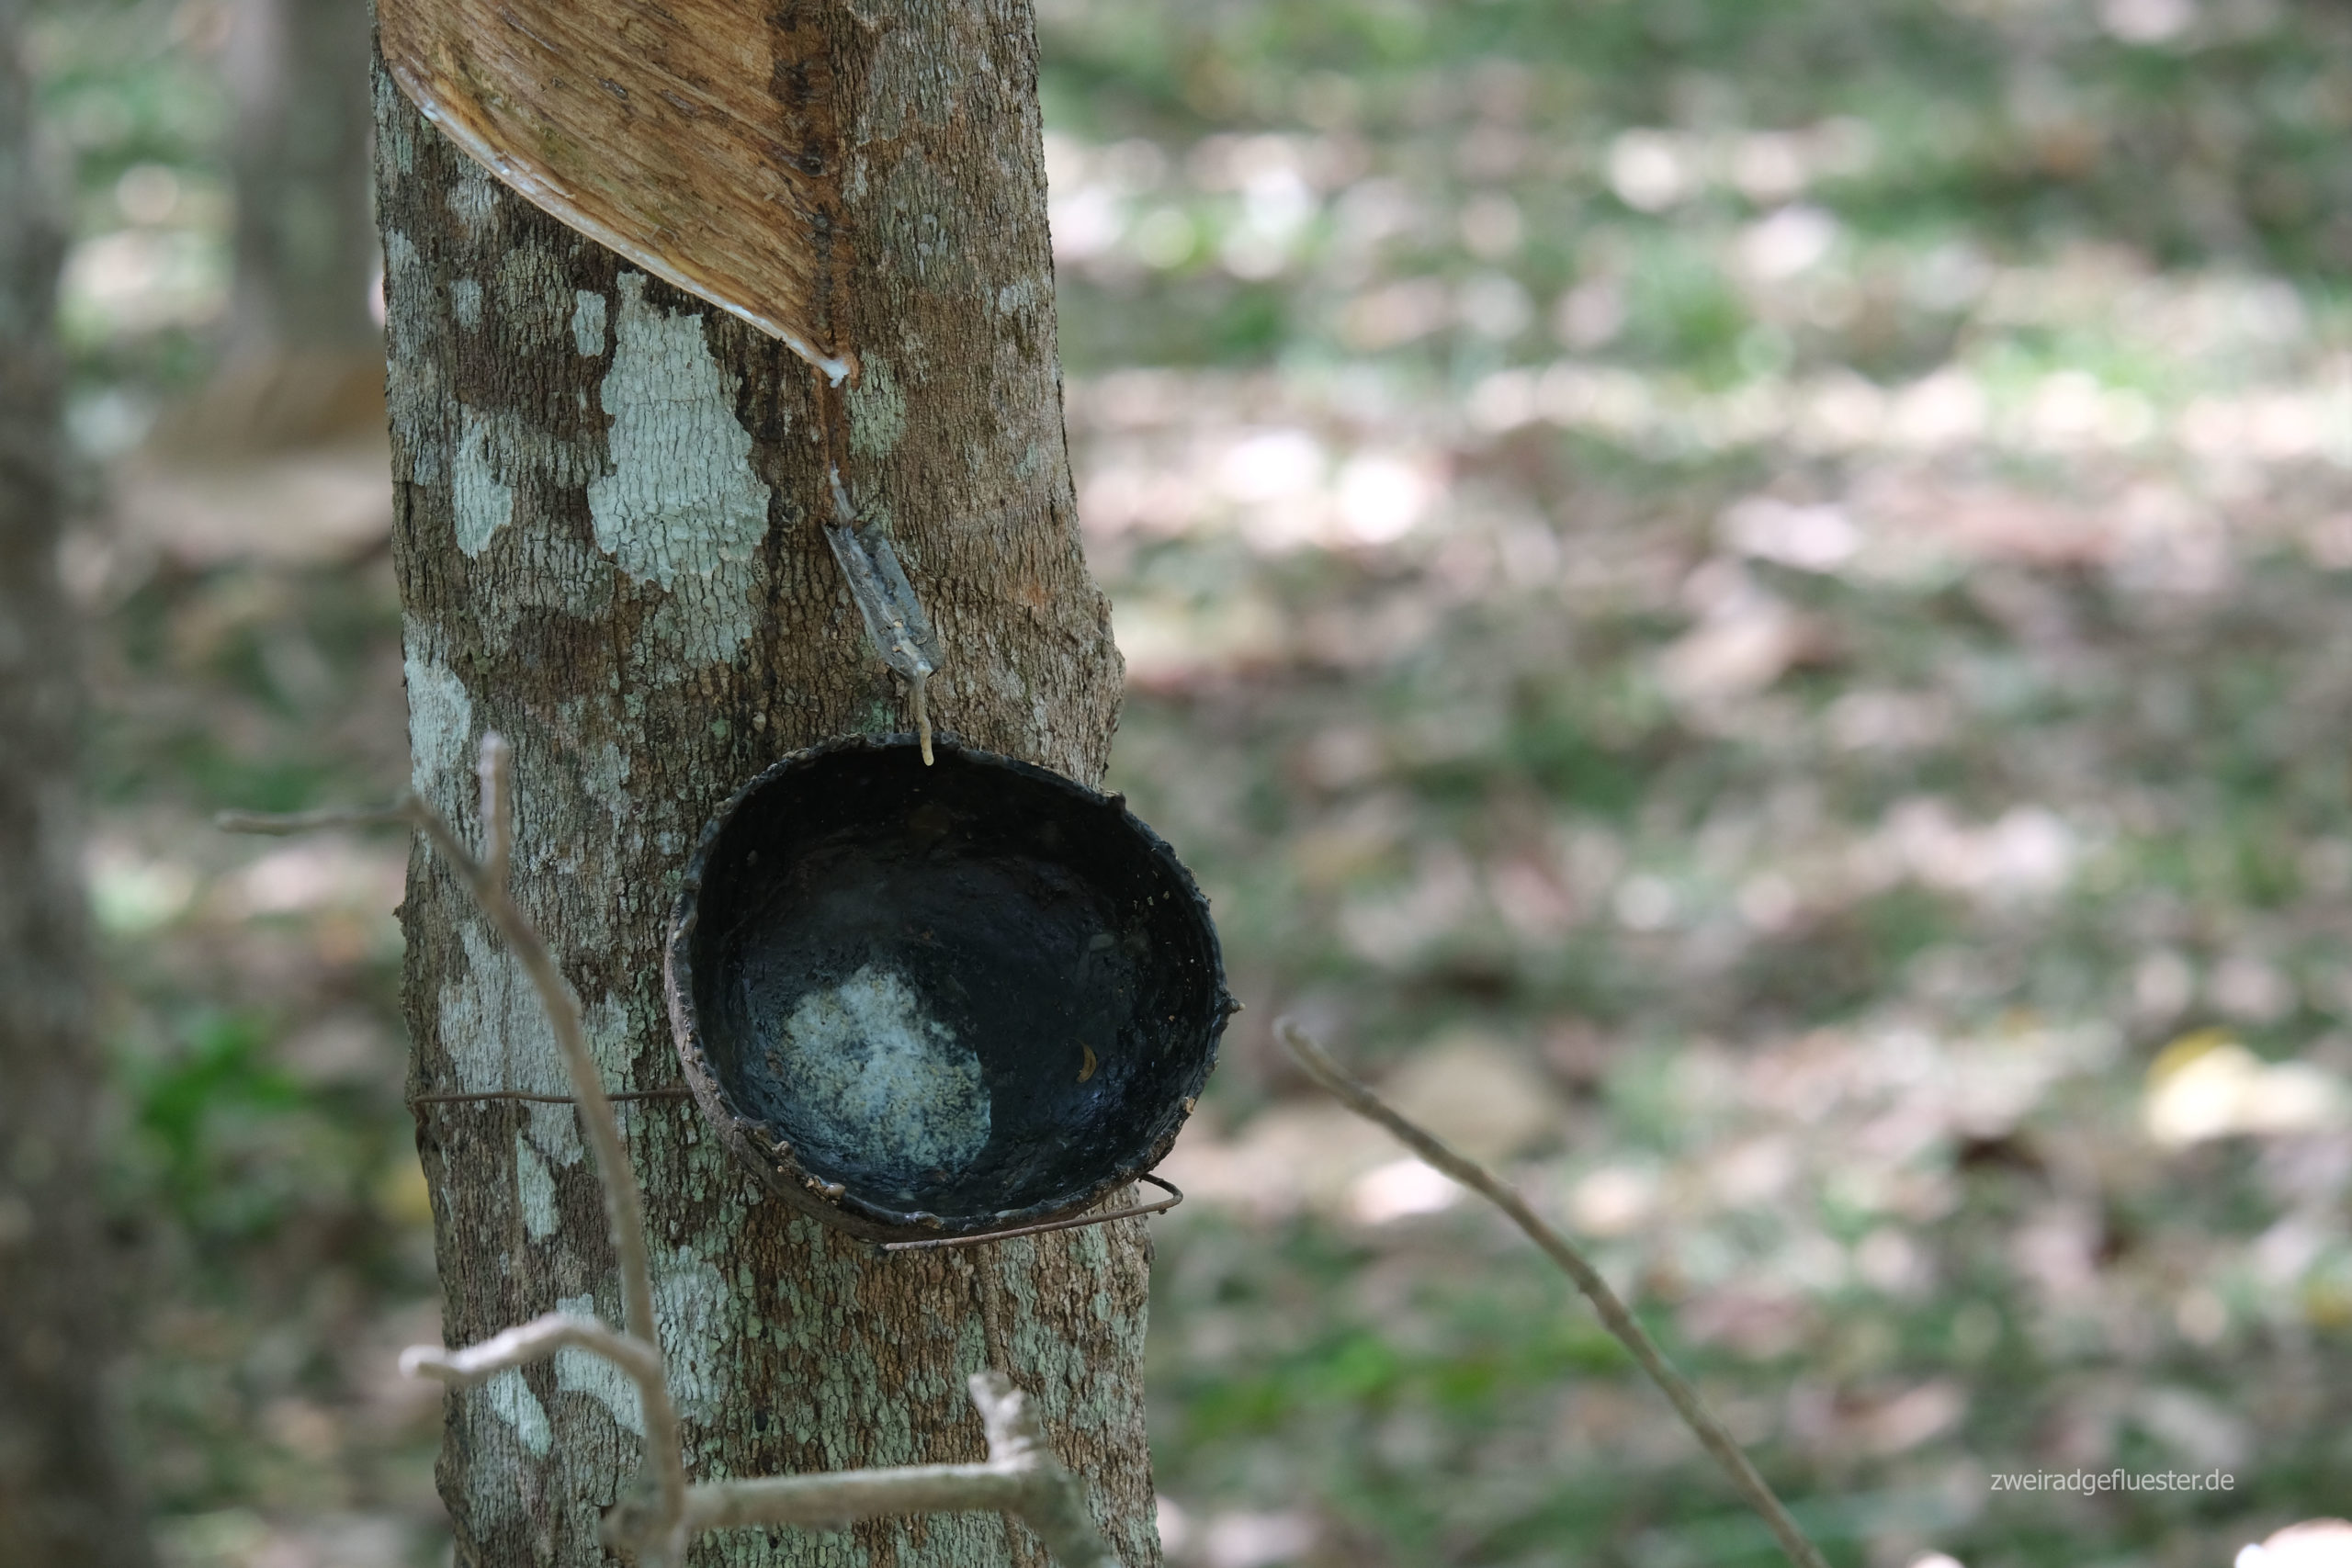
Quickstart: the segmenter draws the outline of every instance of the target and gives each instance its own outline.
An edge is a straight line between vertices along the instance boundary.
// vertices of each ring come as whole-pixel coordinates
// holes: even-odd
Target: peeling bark
[[[82,879],[77,767],[83,702],[74,612],[57,580],[59,365],[49,330],[61,239],[51,220],[59,207],[36,174],[30,89],[17,65],[20,0],[0,0],[0,1562],[142,1568],[153,1557],[112,1450],[106,1372],[118,1326],[97,1201],[96,1105],[102,1077],[92,1002],[93,968]]]
[[[472,821],[474,746],[494,726],[516,747],[515,892],[578,990],[610,1086],[638,1089],[676,1082],[657,956],[684,859],[710,814],[737,784],[785,752],[831,736],[907,728],[903,691],[873,654],[820,530],[830,508],[814,372],[780,343],[640,272],[503,188],[424,120],[378,72],[377,150],[386,250],[397,530],[416,786],[455,822]],[[1115,718],[1121,667],[1080,548],[1061,425],[1031,13],[1023,2],[777,8],[777,36],[824,32],[837,103],[850,270],[835,308],[865,372],[847,399],[844,478],[864,516],[888,529],[948,655],[929,693],[938,724],[968,741],[1099,783]],[[628,1102],[623,1122],[649,1201],[661,1321],[697,1479],[981,1459],[986,1448],[963,1385],[998,1346],[1130,1568],[1158,1563],[1139,1382],[1148,1243],[1138,1220],[955,1253],[882,1258],[762,1195],[683,1101]],[[453,1345],[560,1308],[620,1315],[598,1194],[569,1107],[497,1103],[432,1106],[420,1125]],[[574,1352],[450,1397],[441,1479],[466,1563],[600,1562],[594,1523],[636,1470],[636,1395],[612,1370]],[[415,1089],[563,1091],[562,1071],[526,982],[446,872],[419,855],[403,912]],[[722,1533],[697,1546],[697,1562],[972,1565],[1041,1561],[1023,1531],[992,1516],[937,1516],[834,1532]]]

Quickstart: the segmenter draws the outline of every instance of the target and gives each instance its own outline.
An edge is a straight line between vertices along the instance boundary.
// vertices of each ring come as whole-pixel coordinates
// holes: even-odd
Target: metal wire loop
[[[579,1101],[575,1096],[541,1094],[525,1091],[503,1090],[473,1092],[438,1092],[417,1095],[408,1099],[405,1103],[413,1111],[423,1106],[447,1103],[500,1101],[576,1105]],[[690,1098],[691,1091],[683,1086],[649,1090],[608,1092],[606,1099],[614,1102],[658,1100],[683,1100]]]
[[[1183,1193],[1172,1183],[1153,1174],[1141,1174],[1136,1179],[1153,1184],[1170,1194],[1168,1198],[1148,1203],[1131,1206],[1102,1214],[1073,1216],[1057,1220],[960,1236],[877,1244],[884,1252],[943,1249],[975,1246],[1015,1237],[1061,1230],[1091,1227],[1117,1220],[1152,1214],[1170,1210],[1183,1201]]]
[[[1171,1182],[1148,1172],[1136,1178],[1166,1191],[1170,1196],[1153,1202],[1133,1205],[1101,1214],[1086,1214],[959,1236],[880,1243],[877,1249],[886,1253],[956,1248],[1068,1229],[1087,1228],[1118,1220],[1164,1213],[1182,1202],[1184,1194]],[[433,1104],[497,1101],[577,1105],[577,1097],[510,1090],[469,1092],[438,1092],[413,1096],[406,1102],[413,1112]],[[690,1099],[692,1091],[682,1086],[639,1091],[618,1091],[606,1095],[611,1101]]]

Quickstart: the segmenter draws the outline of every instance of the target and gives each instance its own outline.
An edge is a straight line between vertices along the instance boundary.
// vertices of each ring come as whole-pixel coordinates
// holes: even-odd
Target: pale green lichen
[[[608,1082],[626,1071],[632,1056],[637,1032],[625,998],[610,991],[599,1002],[583,1010],[583,1027],[592,1056]]]
[[[469,1523],[476,1529],[492,1529],[526,1515],[526,1488],[516,1483],[523,1455],[544,1458],[552,1450],[552,1431],[545,1410],[529,1386],[521,1369],[508,1369],[482,1385],[458,1394],[462,1408],[456,1424],[465,1432],[464,1444],[480,1457],[462,1471]]]
[[[412,623],[404,652],[404,674],[409,710],[409,728],[413,765],[412,785],[421,796],[440,801],[444,789],[472,770],[473,708],[464,682],[436,656],[432,637]]]
[[[469,160],[460,160],[457,181],[447,197],[447,206],[461,232],[469,241],[478,243],[484,239],[497,213],[501,198],[499,188],[487,174]]]
[[[546,1411],[526,1381],[522,1369],[510,1367],[481,1384],[476,1395],[495,1416],[511,1428],[525,1449],[534,1456],[544,1457],[551,1451],[552,1435]]]
[[[560,1095],[570,1093],[570,1084],[550,1026],[526,973],[508,949],[478,920],[466,920],[458,929],[466,961],[463,972],[443,980],[437,1011],[440,1034],[462,1089],[469,1092],[516,1091]]]
[[[605,300],[602,294],[587,290],[578,290],[575,294],[575,305],[571,320],[571,328],[577,350],[583,357],[598,357],[605,352]]]
[[[451,474],[453,528],[459,550],[469,558],[478,558],[500,527],[512,520],[515,491],[500,479],[492,456],[492,426],[473,410],[462,404],[458,405],[459,431]]]
[[[544,1241],[555,1234],[560,1224],[556,1188],[552,1171],[523,1134],[516,1134],[516,1189],[526,1232],[534,1240]]]
[[[643,275],[622,276],[611,364],[601,387],[601,405],[610,417],[607,471],[586,487],[595,541],[628,576],[666,589],[672,597],[655,614],[652,633],[682,671],[729,659],[752,630],[760,544],[765,536],[770,492],[751,466],[752,438],[734,417],[734,387],[709,352],[699,314],[671,312],[645,302]]]
[[[628,816],[632,803],[627,787],[632,770],[631,758],[617,744],[608,741],[584,758],[581,776],[582,785],[588,797],[610,814],[616,829]]]
[[[644,1429],[641,1399],[635,1383],[609,1359],[582,1349],[571,1348],[558,1352],[553,1362],[559,1390],[583,1393],[602,1404],[620,1427],[642,1438]],[[599,1316],[593,1295],[584,1293],[558,1300],[557,1311],[590,1317]]]
[[[846,396],[850,415],[852,453],[861,457],[886,458],[896,449],[905,432],[907,412],[905,398],[889,366],[877,355],[869,354],[864,358],[860,383]]]
[[[556,1233],[560,1224],[555,1173],[558,1168],[577,1165],[586,1157],[575,1114],[567,1107],[535,1103],[526,1108],[525,1125],[516,1137],[518,1196],[527,1234],[535,1240],[546,1240]]]
[[[677,1246],[666,1259],[656,1254],[654,1285],[656,1315],[668,1361],[672,1394],[682,1415],[693,1420],[708,1420],[721,1408],[735,1365],[729,1289],[720,1269],[689,1247]]]

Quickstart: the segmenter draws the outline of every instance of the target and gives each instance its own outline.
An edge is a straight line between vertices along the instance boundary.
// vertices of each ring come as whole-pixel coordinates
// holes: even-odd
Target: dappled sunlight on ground
[[[1046,0],[1044,94],[1074,479],[1131,680],[1114,780],[1201,875],[1246,1012],[1167,1171],[1192,1197],[1158,1227],[1149,1369],[1163,1537],[1181,1568],[1761,1562],[1770,1548],[1568,1289],[1484,1207],[1306,1089],[1272,1041],[1286,1010],[1579,1235],[1842,1564],[2205,1568],[2341,1503],[2352,1291],[2352,339],[2337,279],[2352,259],[2352,33],[2338,7],[2273,0],[1977,0],[1152,6],[1136,0]],[[265,846],[212,836],[209,812],[377,798],[408,773],[379,412],[345,366],[207,383],[224,220],[204,92],[183,58],[50,23],[58,121],[88,168],[67,300],[89,505],[67,574],[101,625],[92,890],[113,964],[124,1240],[155,1285],[127,1391],[172,1562],[186,1568],[424,1568],[445,1540],[429,1480],[438,1404],[390,1376],[394,1347],[435,1335],[428,1215],[400,1095],[396,842],[353,837]],[[1996,1472],[2228,1471],[2226,1494],[1995,1494]],[[2244,1568],[2311,1568],[2317,1534],[2277,1539]],[[295,438],[250,438],[292,407],[314,415]]]

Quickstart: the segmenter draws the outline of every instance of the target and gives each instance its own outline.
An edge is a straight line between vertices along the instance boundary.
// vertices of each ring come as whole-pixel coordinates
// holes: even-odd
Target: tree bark
[[[637,271],[507,192],[428,126],[378,70],[376,130],[388,296],[397,535],[416,786],[456,822],[473,823],[473,748],[494,727],[515,745],[519,811],[514,886],[582,999],[610,1085],[641,1089],[679,1080],[660,992],[660,950],[683,862],[715,807],[774,758],[833,735],[905,730],[905,695],[871,650],[819,527],[829,507],[814,372],[775,341]],[[967,741],[1098,783],[1115,719],[1122,669],[1080,547],[1061,423],[1032,17],[1027,0],[865,0],[745,9],[777,54],[812,68],[848,232],[834,323],[865,367],[847,400],[846,482],[863,515],[888,527],[947,650],[930,698],[937,722]],[[698,1478],[980,1459],[985,1446],[963,1379],[995,1361],[1039,1400],[1055,1450],[1087,1482],[1107,1537],[1131,1568],[1159,1562],[1139,1380],[1149,1240],[1138,1220],[978,1248],[884,1258],[763,1196],[684,1101],[626,1104],[625,1130],[648,1195],[662,1322]],[[436,1103],[420,1120],[453,1345],[568,1304],[620,1318],[598,1194],[569,1107]],[[440,1477],[465,1563],[595,1562],[595,1518],[635,1472],[635,1398],[616,1376],[574,1353],[451,1397]],[[524,979],[447,872],[419,854],[403,911],[415,1089],[563,1091],[563,1074]],[[707,1537],[698,1562],[973,1565],[1041,1561],[1025,1531],[991,1516],[947,1516],[813,1532]]]
[[[96,1104],[102,1076],[94,1032],[91,954],[82,886],[76,768],[83,699],[71,608],[59,584],[58,362],[49,331],[61,238],[51,221],[57,210],[34,153],[31,95],[17,58],[21,0],[0,0],[0,1562],[139,1568],[152,1561],[139,1510],[130,1504],[113,1450],[106,1382],[117,1321],[96,1190]]]
[[[368,99],[362,84],[370,37],[368,0],[236,0],[223,51],[223,73],[237,106],[231,152],[235,199],[233,281],[230,332],[232,357],[350,352],[372,347],[377,335],[367,296],[378,256],[368,199]]]

